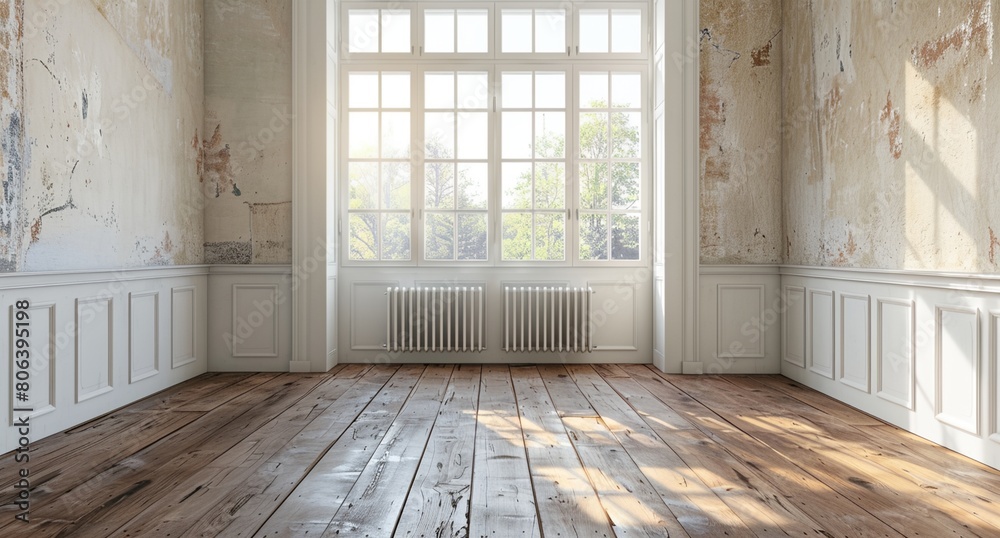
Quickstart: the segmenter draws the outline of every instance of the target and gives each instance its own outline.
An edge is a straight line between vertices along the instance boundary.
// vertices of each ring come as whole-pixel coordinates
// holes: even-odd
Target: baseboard
[[[296,373],[307,373],[311,371],[311,361],[293,361],[295,360],[289,362],[289,372]]]
[[[682,362],[682,373],[686,375],[696,375],[704,373],[703,362],[695,361]]]

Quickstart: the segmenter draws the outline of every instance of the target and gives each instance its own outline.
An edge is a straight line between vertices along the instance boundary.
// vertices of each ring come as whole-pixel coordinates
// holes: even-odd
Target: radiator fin
[[[482,286],[453,286],[449,287],[389,287],[386,292],[387,300],[386,347],[388,351],[414,351],[457,352],[480,351],[485,350],[485,292]]]
[[[589,352],[594,350],[590,322],[590,316],[592,289],[580,287],[549,287],[505,286],[503,290],[504,312],[503,349],[509,352]]]

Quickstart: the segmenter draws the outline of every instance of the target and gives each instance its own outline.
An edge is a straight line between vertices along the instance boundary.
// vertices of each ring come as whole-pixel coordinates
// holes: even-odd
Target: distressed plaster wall
[[[785,73],[783,77],[785,142],[783,163],[783,195],[786,235],[784,246],[786,263],[803,265],[951,271],[996,272],[1000,260],[1000,191],[997,187],[1000,134],[1000,86],[995,82],[1000,68],[993,60],[998,7],[990,0],[943,2],[915,0],[841,1],[787,2],[783,4]]]
[[[191,142],[203,153],[203,181],[208,194],[205,212],[205,263],[291,263],[291,99],[292,95],[291,3],[286,0],[206,0],[205,8],[205,124]]]
[[[62,270],[201,263],[202,259],[202,213],[195,153],[189,146],[190,133],[203,123],[202,0],[119,2],[103,0],[45,2],[2,0],[0,4],[0,69],[4,186],[0,207],[0,263],[6,271]]]
[[[782,58],[781,0],[702,0],[700,8],[700,174],[701,262],[705,264],[727,264],[780,263],[782,259],[781,178],[781,88]]]

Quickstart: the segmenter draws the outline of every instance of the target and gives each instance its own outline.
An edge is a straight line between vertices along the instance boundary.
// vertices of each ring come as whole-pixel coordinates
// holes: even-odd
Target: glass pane
[[[611,114],[612,128],[612,156],[618,158],[639,158],[641,151],[641,135],[640,131],[641,119],[641,113],[637,112],[614,112]]]
[[[535,107],[540,108],[565,108],[565,73],[536,73],[535,78]]]
[[[607,73],[580,73],[580,108],[606,108],[608,104],[608,77]]]
[[[484,112],[465,112],[458,115],[458,139],[457,158],[462,159],[487,159],[489,147],[488,140],[488,114]]]
[[[641,16],[641,10],[621,9],[613,9],[611,17],[611,52],[618,53],[637,53],[641,52],[641,37],[642,33]]]
[[[350,108],[378,108],[379,82],[378,77],[378,73],[361,73],[353,72],[348,74],[349,84],[348,92]]]
[[[641,108],[641,76],[637,73],[615,73],[611,75],[611,101],[613,107],[626,108]]]
[[[580,220],[580,247],[579,256],[581,260],[608,260],[607,246],[608,240],[608,216],[605,214],[582,214]]]
[[[453,53],[455,44],[455,31],[454,10],[425,10],[425,38],[424,51],[430,53]]]
[[[562,213],[553,214],[543,213],[535,213],[534,242],[535,251],[533,256],[537,260],[565,260],[565,239],[564,235],[565,229],[564,223],[565,217]]]
[[[501,17],[502,31],[502,36],[501,51],[505,53],[519,53],[532,52],[532,11],[529,9],[525,10],[515,9],[503,9]]]
[[[450,159],[455,157],[455,137],[454,130],[455,112],[426,112],[425,117],[425,159]]]
[[[458,10],[458,53],[488,53],[488,10],[476,9],[478,10]]]
[[[540,162],[535,164],[534,205],[536,209],[561,209],[565,207],[565,163],[544,163]]]
[[[455,107],[455,102],[454,73],[425,73],[425,104],[426,108],[442,108],[451,109]]]
[[[364,213],[358,214],[352,213],[349,218],[350,241],[349,246],[349,259],[354,260],[377,260],[379,250],[378,215],[374,213]]]
[[[565,154],[565,112],[538,112],[535,116],[536,121],[535,130],[535,158],[562,158]]]
[[[609,190],[608,165],[605,161],[597,163],[581,163],[579,170],[580,205],[584,209],[591,209],[604,210],[608,209],[608,196]]]
[[[535,52],[542,53],[566,53],[566,14],[564,9],[546,10],[540,9],[535,11]]]
[[[487,209],[488,193],[488,163],[460,163],[458,167],[457,205],[458,209]]]
[[[410,153],[410,114],[406,112],[384,112],[382,115],[382,131],[381,135],[382,147],[382,157],[387,158],[407,158]]]
[[[395,10],[387,9],[382,11],[382,52],[387,53],[411,53],[412,47],[410,35],[410,11],[405,9]]]
[[[530,158],[532,154],[532,112],[503,112],[502,117],[502,157],[506,159],[515,158]]]
[[[485,214],[458,214],[458,260],[487,260],[487,219]]]
[[[612,183],[611,196],[613,209],[640,211],[640,164],[634,163],[612,163]]]
[[[473,72],[471,73],[458,73],[458,108],[463,109],[486,109],[488,106],[489,94],[489,85],[487,72]]]
[[[580,113],[579,135],[580,137],[580,157],[584,159],[603,159],[608,157],[609,153],[608,128],[608,114],[602,112]]]
[[[352,53],[363,53],[378,52],[378,41],[379,29],[378,18],[379,14],[377,9],[351,9],[348,14],[349,36],[348,50]]]
[[[502,73],[502,108],[532,108],[532,73]]]
[[[349,164],[348,170],[349,178],[349,206],[350,210],[363,209],[378,209],[378,163],[358,163],[354,162]]]
[[[530,209],[532,205],[532,167],[530,163],[503,163],[501,177],[503,196],[502,204],[504,209]]]
[[[580,52],[587,53],[604,53],[608,52],[608,10],[580,10]]]
[[[612,239],[611,258],[617,260],[638,260],[640,253],[639,243],[640,239],[640,220],[638,215],[619,215],[612,215]]]
[[[408,209],[410,206],[410,167],[409,163],[403,162],[384,162],[382,165],[382,193],[381,195],[382,209]]]
[[[350,112],[348,116],[349,128],[349,158],[374,158],[378,156],[379,128],[378,112]]]
[[[410,214],[391,213],[382,215],[382,260],[400,260],[404,261],[410,259]]]
[[[532,219],[530,213],[507,213],[503,215],[502,224],[502,259],[507,260],[530,260],[532,256]]]
[[[410,108],[410,73],[382,73],[382,108]]]
[[[454,234],[455,230],[454,221],[454,215],[450,213],[430,213],[426,214],[427,218],[425,226],[425,259],[432,260],[455,260],[454,245]]]
[[[425,163],[425,199],[424,204],[427,209],[454,209],[455,197],[455,163]]]

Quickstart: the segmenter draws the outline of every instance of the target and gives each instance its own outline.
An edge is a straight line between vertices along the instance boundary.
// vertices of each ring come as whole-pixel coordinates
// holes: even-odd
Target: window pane
[[[426,209],[454,209],[455,197],[455,164],[450,163],[425,163],[425,197],[424,204]]]
[[[425,226],[425,258],[429,260],[451,260],[455,258],[454,251],[454,215],[450,213],[426,213],[427,218]]]
[[[580,10],[580,52],[589,53],[604,53],[608,52],[608,10]]]
[[[532,108],[532,77],[531,73],[502,73],[502,108]]]
[[[361,73],[353,72],[348,74],[349,86],[348,90],[349,98],[348,106],[351,108],[378,108],[379,82],[378,73]]]
[[[526,10],[503,9],[501,17],[502,31],[502,38],[501,51],[505,53],[517,53],[532,52],[532,12],[530,9]]]
[[[579,77],[580,81],[580,108],[606,108],[608,104],[608,77],[607,73],[581,73]]]
[[[540,162],[535,164],[534,205],[535,209],[561,209],[565,207],[565,163],[548,163]]]
[[[460,163],[458,169],[457,208],[462,209],[487,209],[488,193],[488,163]]]
[[[382,259],[387,260],[405,261],[410,259],[410,214],[393,213],[382,215]]]
[[[378,20],[379,14],[377,9],[351,9],[348,14],[349,34],[348,50],[352,53],[360,52],[361,53],[378,52],[378,47],[379,27]]]
[[[535,116],[536,120],[535,131],[535,158],[562,158],[565,154],[565,112],[538,112]]]
[[[382,164],[382,209],[408,209],[410,206],[410,165],[406,162],[386,162]]]
[[[465,112],[458,115],[458,146],[457,158],[462,159],[488,159],[488,114],[484,112]]]
[[[353,260],[378,260],[379,245],[378,218],[377,214],[371,213],[363,213],[361,214],[351,214],[349,218],[350,241],[349,248],[349,257]]]
[[[487,260],[487,219],[485,214],[458,214],[458,260]]]
[[[532,154],[532,112],[504,112],[502,116],[502,158],[530,158]]]
[[[535,251],[534,256],[536,260],[565,260],[565,240],[564,233],[565,229],[564,222],[565,218],[564,214],[536,213],[535,218]]]
[[[618,53],[637,53],[641,52],[641,10],[619,9],[612,10],[611,34],[611,52]]]
[[[640,157],[641,144],[640,140],[641,136],[640,130],[641,118],[641,113],[637,112],[614,112],[611,114],[612,128],[612,156],[618,158],[636,158]]]
[[[458,53],[488,53],[488,10],[476,10],[458,10]]]
[[[351,162],[349,166],[349,206],[350,210],[363,209],[378,209],[378,194],[379,176],[377,163],[363,163]]]
[[[583,209],[609,209],[608,196],[609,190],[608,165],[605,161],[598,163],[581,163],[579,170],[580,204]]]
[[[612,208],[622,210],[640,210],[640,164],[634,163],[612,163]]]
[[[454,10],[425,10],[425,43],[424,48],[425,52],[434,53],[453,53],[455,42],[455,31]]]
[[[565,108],[565,73],[537,73],[535,76],[535,107],[540,108]]]
[[[612,215],[612,239],[611,258],[617,260],[638,260],[640,251],[639,246],[639,224],[640,220],[638,215],[620,215]]]
[[[532,205],[532,167],[530,163],[502,163],[502,180],[503,198],[502,203],[504,209],[530,209]]]
[[[550,10],[544,10],[540,9],[535,11],[535,52],[542,53],[566,53],[566,14],[564,9]]]
[[[470,73],[458,73],[458,102],[457,104],[460,109],[484,109],[488,108],[489,90],[488,74],[484,72],[474,72]]]
[[[381,135],[382,149],[382,157],[387,158],[408,158],[410,151],[410,114],[406,112],[386,112],[382,114],[382,131]]]
[[[607,245],[608,241],[608,218],[607,214],[582,214],[580,221],[580,245],[579,258],[582,260],[604,260],[608,259]]]
[[[374,158],[378,156],[379,128],[378,112],[350,112],[348,116],[349,128],[349,158]]]
[[[425,73],[425,104],[426,108],[445,108],[449,109],[454,108],[455,104],[454,73]]]
[[[455,157],[455,139],[454,128],[455,114],[451,112],[426,112],[425,117],[425,141],[426,159],[450,159]]]
[[[637,73],[615,73],[611,75],[611,102],[613,107],[628,108],[641,108],[641,76]]]
[[[530,213],[507,213],[503,215],[502,230],[503,237],[502,244],[502,259],[507,260],[530,260],[532,256],[532,217]]]
[[[608,128],[608,114],[601,112],[580,113],[579,133],[580,141],[580,156],[584,159],[603,159],[608,157],[609,153]]]
[[[410,108],[410,73],[382,73],[382,108]]]
[[[405,9],[397,10],[382,10],[382,52],[387,53],[411,53],[410,24],[410,11]]]

